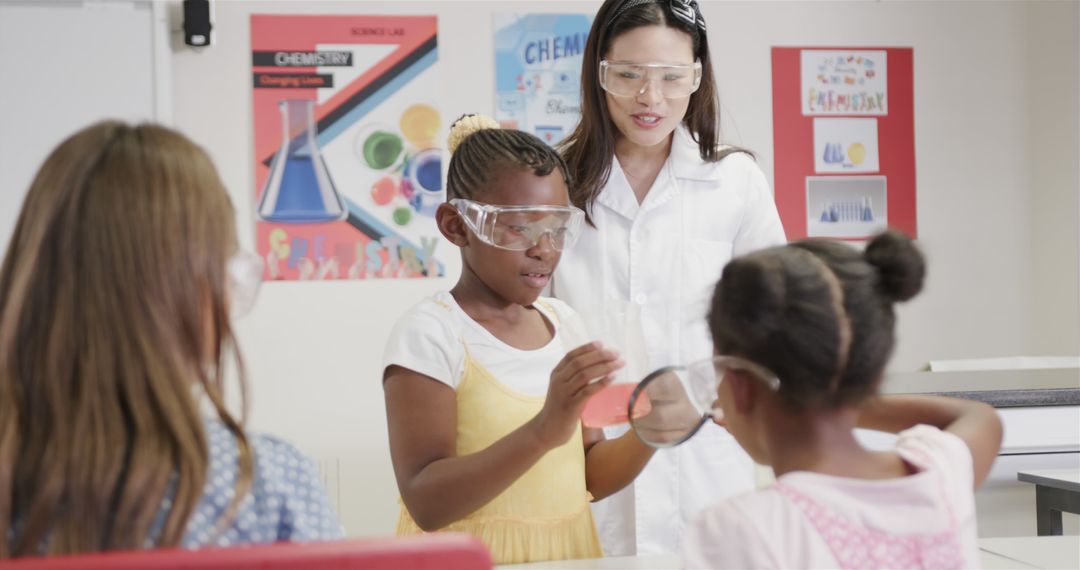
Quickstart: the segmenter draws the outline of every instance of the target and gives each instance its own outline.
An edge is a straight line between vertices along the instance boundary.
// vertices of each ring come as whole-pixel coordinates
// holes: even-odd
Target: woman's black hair
[[[451,157],[447,177],[447,200],[458,198],[472,199],[481,195],[496,173],[506,168],[528,169],[537,176],[547,176],[558,168],[568,189],[572,187],[572,180],[566,164],[560,154],[536,136],[519,130],[498,128],[492,120],[472,115],[463,115],[451,126]],[[491,126],[479,125],[484,121],[489,121]]]
[[[799,409],[815,406],[829,408],[858,403],[875,392],[895,343],[894,303],[910,299],[921,290],[925,276],[925,258],[910,239],[902,233],[891,230],[876,236],[862,252],[843,243],[821,240],[805,240],[743,256],[728,263],[715,290],[708,320],[717,352],[744,357],[772,370],[781,381],[780,393],[791,406]]]

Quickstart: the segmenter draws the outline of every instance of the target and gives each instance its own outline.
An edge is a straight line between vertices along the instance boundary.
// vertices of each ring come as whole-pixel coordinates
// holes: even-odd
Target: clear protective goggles
[[[227,290],[230,314],[234,319],[247,314],[253,308],[262,280],[264,268],[262,258],[254,253],[244,250],[239,250],[227,261]]]
[[[462,217],[471,231],[486,244],[506,250],[523,251],[537,246],[545,235],[549,237],[550,243],[555,250],[560,251],[572,246],[580,235],[585,213],[574,206],[505,206],[485,204],[465,199],[452,199],[450,203]]]
[[[672,447],[684,442],[694,435],[707,420],[720,420],[723,416],[718,401],[718,388],[724,380],[732,375],[747,375],[763,382],[770,390],[777,391],[781,381],[769,370],[745,359],[729,356],[715,356],[684,366],[672,366],[659,369],[650,374],[636,386],[629,401],[628,409],[631,425],[640,439],[648,445],[658,448]]]
[[[636,97],[645,93],[653,82],[658,86],[662,95],[668,99],[676,99],[688,97],[699,88],[702,75],[702,66],[700,62],[686,64],[616,62],[601,60],[599,74],[600,85],[610,94],[620,97]]]

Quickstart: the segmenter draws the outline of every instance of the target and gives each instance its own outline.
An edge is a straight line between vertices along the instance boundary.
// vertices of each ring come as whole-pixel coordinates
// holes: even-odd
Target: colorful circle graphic
[[[407,225],[412,220],[412,209],[405,207],[397,207],[394,211],[392,215],[395,223],[401,226]]]
[[[372,185],[371,192],[372,199],[376,205],[383,206],[392,202],[398,191],[398,181],[395,177],[389,176],[384,176],[379,179]]]
[[[381,170],[391,167],[396,163],[404,148],[403,142],[400,137],[395,134],[384,131],[374,131],[363,141],[363,157],[368,166],[376,170]]]
[[[867,152],[866,147],[861,143],[853,143],[848,149],[847,153],[849,158],[854,165],[859,165],[865,160]]]
[[[418,148],[426,148],[431,146],[438,133],[441,120],[438,112],[433,106],[426,104],[416,104],[407,108],[402,114],[400,121],[400,128],[403,135],[411,144]]]

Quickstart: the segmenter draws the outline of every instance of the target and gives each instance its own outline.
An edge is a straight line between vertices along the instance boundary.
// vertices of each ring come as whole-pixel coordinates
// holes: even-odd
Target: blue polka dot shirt
[[[310,541],[340,539],[344,534],[313,462],[288,443],[272,437],[261,435],[248,435],[254,456],[253,485],[242,501],[230,524],[220,533],[217,528],[219,518],[228,508],[235,495],[235,486],[238,469],[238,448],[233,434],[219,421],[207,420],[205,424],[210,460],[209,471],[203,495],[190,519],[180,547],[192,549],[208,546],[223,546],[291,541]],[[158,516],[148,536],[147,547],[152,547],[172,506],[172,493],[167,493]]]

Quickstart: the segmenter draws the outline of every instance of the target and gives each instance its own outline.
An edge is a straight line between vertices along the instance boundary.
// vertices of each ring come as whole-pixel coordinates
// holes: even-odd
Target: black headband
[[[689,26],[698,28],[702,32],[706,32],[706,26],[705,21],[696,0],[629,0],[614,13],[609,20],[607,25],[610,27],[622,14],[633,8],[648,4],[666,4],[669,8],[672,14],[678,19]]]

